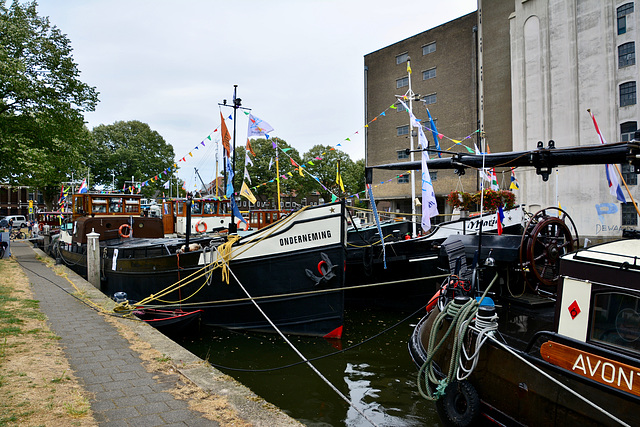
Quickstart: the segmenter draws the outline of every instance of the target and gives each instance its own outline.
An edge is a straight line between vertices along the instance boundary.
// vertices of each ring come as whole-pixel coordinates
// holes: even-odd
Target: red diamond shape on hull
[[[581,311],[577,301],[573,300],[575,301],[568,307],[572,319],[575,319]]]

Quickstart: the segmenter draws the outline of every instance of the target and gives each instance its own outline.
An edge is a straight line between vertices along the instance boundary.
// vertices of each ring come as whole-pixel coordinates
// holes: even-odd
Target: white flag
[[[428,232],[431,227],[431,223],[430,218],[434,216],[438,215],[438,211],[436,199],[430,175],[427,164],[428,159],[429,159],[427,151],[423,151],[422,154],[422,227],[425,232]]]
[[[248,132],[248,138],[252,136],[266,136],[266,134],[273,131],[273,127],[266,122],[256,117],[249,113]]]

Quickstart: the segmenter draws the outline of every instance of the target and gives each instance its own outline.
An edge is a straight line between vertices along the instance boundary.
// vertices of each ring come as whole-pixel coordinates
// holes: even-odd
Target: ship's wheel
[[[568,214],[560,208],[550,207],[539,211],[531,217],[527,223],[521,241],[519,253],[520,267],[527,284],[536,291],[542,286],[551,287],[550,291],[554,291],[559,281],[559,260],[561,256],[573,251],[578,245],[578,234],[575,224]]]

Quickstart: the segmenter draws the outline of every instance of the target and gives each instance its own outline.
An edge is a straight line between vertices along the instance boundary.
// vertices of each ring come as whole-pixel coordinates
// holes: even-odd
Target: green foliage
[[[331,194],[335,194],[339,197],[347,196],[364,190],[364,159],[354,163],[347,153],[329,146],[316,145],[303,155],[303,160],[305,163],[312,161],[313,165],[307,164],[306,169],[317,178],[317,181],[313,180],[307,180],[303,189],[304,194],[313,191],[318,191],[327,203],[332,200]],[[338,160],[340,163],[340,169],[345,191],[343,192],[336,181],[337,175],[337,168]]]
[[[280,193],[289,193],[300,189],[300,178],[289,157],[293,158],[295,162],[299,164],[301,160],[299,152],[285,141],[278,138],[267,139],[261,138],[251,140],[250,145],[256,156],[250,155],[253,165],[246,165],[251,179],[251,184],[245,179],[249,187],[258,186],[253,192],[256,196],[263,195],[269,200],[276,200],[277,190],[277,181],[268,182],[276,178],[276,152],[273,146],[274,139],[280,151],[278,163],[279,175],[285,175],[289,180],[280,179]],[[245,157],[245,147],[236,147],[236,178],[234,182],[234,189],[239,192],[244,173]],[[272,161],[271,169],[268,167]],[[292,176],[287,175],[291,172]]]
[[[88,133],[83,124],[83,112],[94,110],[99,97],[96,90],[78,79],[80,72],[73,60],[70,40],[56,27],[51,25],[48,18],[38,16],[36,1],[22,5],[16,0],[9,6],[0,0],[0,159],[0,179],[13,184],[29,185],[40,188],[49,197],[59,189],[59,184],[79,167],[79,148],[87,141]]]
[[[148,184],[142,188],[142,195],[153,196],[156,191],[162,191],[162,184],[168,180],[168,175],[161,174],[167,167],[173,170],[174,160],[174,154],[173,147],[167,143],[159,133],[151,129],[148,124],[137,121],[118,121],[111,125],[100,125],[95,127],[91,133],[92,137],[83,152],[83,163],[91,169],[94,185],[103,185],[110,189],[115,179],[115,189],[121,189],[133,176],[136,181],[148,180]],[[149,179],[160,173],[158,180],[152,183]]]
[[[331,193],[335,194],[340,197],[364,190],[364,159],[353,162],[346,153],[328,146],[316,145],[301,156],[297,150],[281,139],[277,139],[279,151],[279,160],[280,192],[286,194],[307,195],[318,191],[326,202],[332,200]],[[276,200],[276,182],[268,182],[276,178],[275,150],[272,145],[273,139],[257,139],[251,141],[251,146],[256,155],[250,157],[254,165],[247,165],[251,179],[251,183],[247,182],[248,187],[258,186],[251,191],[256,195],[264,195],[270,200]],[[239,190],[244,172],[245,152],[245,147],[236,147],[236,171],[235,190]],[[344,194],[336,182],[338,160],[340,161],[341,173],[345,189]],[[302,177],[296,165],[304,165]],[[268,166],[272,160],[271,170]],[[324,189],[323,185],[331,191]],[[283,174],[288,179],[283,179]]]

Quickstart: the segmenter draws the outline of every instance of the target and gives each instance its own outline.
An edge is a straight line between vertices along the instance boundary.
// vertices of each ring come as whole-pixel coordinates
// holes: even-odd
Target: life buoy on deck
[[[195,231],[199,233],[203,233],[207,231],[207,225],[205,221],[204,220],[200,220],[196,225],[195,227]],[[202,226],[205,228],[202,230],[200,230],[200,226]]]
[[[125,223],[120,226],[118,230],[119,236],[123,238],[127,238],[131,237],[131,227],[130,225]],[[126,234],[125,234],[124,230],[126,229],[128,230]]]
[[[249,225],[248,221],[246,222],[241,221],[243,220],[238,220],[237,223],[237,228],[240,229],[242,223],[243,225],[244,223],[244,231],[247,231],[249,229]]]
[[[43,225],[44,224],[40,223],[38,225],[39,230],[42,231],[43,231]]]

